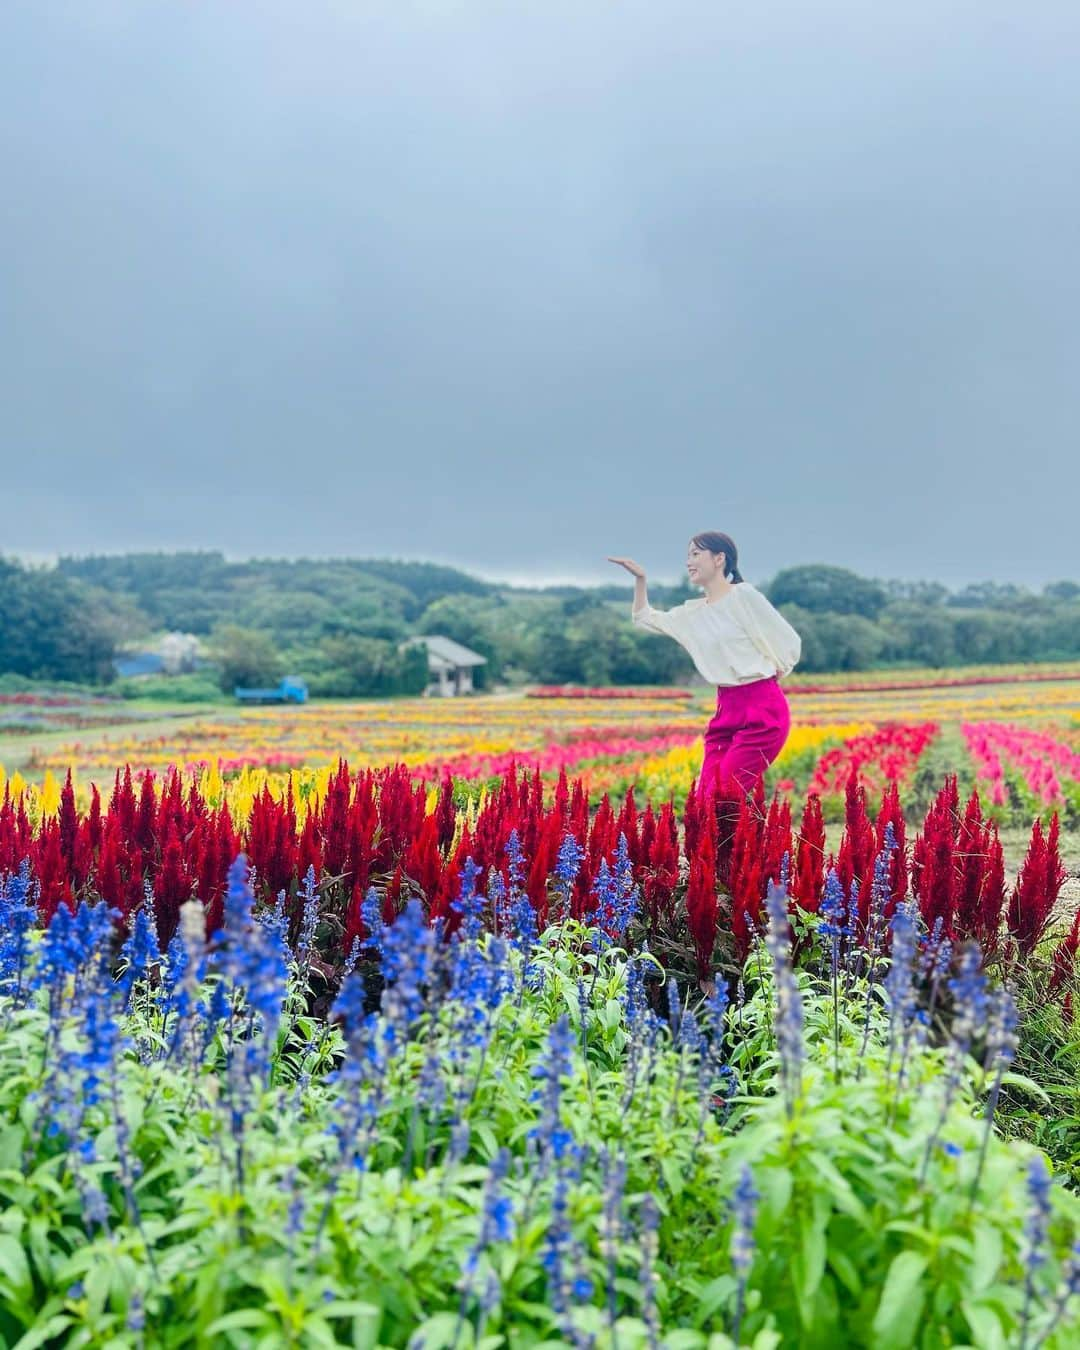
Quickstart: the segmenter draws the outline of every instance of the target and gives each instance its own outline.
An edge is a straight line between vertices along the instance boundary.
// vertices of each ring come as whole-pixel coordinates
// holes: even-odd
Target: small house
[[[403,646],[423,644],[427,650],[430,681],[424,692],[425,696],[455,696],[473,692],[473,669],[486,663],[487,658],[443,635],[423,635],[409,639]]]

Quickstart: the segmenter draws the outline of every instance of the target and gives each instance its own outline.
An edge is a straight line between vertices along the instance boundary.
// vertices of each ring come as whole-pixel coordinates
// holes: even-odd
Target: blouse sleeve
[[[647,603],[644,607],[632,611],[632,619],[634,624],[647,630],[667,635],[673,635],[673,626],[669,612],[657,609]]]
[[[744,611],[748,633],[755,645],[775,666],[779,676],[787,675],[798,662],[801,654],[801,637],[793,627],[760,591],[741,584],[738,588],[744,599]]]

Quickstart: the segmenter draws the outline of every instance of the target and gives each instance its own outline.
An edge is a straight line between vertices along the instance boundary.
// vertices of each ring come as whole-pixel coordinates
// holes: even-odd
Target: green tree
[[[366,697],[421,693],[429,680],[427,653],[421,646],[400,649],[394,644],[383,640],[352,634],[324,638],[314,656],[309,685],[314,694],[333,697]]]
[[[954,638],[955,625],[949,612],[939,606],[928,606],[910,602],[898,602],[887,606],[879,623],[885,639],[880,656],[885,661],[905,662],[940,667],[953,663],[957,656]]]
[[[101,596],[90,587],[71,580],[52,567],[31,567],[0,557],[0,673],[9,672],[30,678],[94,682],[108,681],[113,677],[112,659],[115,647],[116,626],[101,603]]]
[[[788,568],[779,572],[767,588],[768,597],[776,607],[791,603],[814,613],[856,614],[872,620],[877,617],[887,600],[885,590],[878,582],[862,577],[849,569],[819,564]]]
[[[283,675],[283,664],[280,652],[270,633],[226,623],[215,630],[210,646],[212,656],[219,668],[219,683],[224,692],[231,693],[235,687],[263,687],[275,685]]]
[[[504,604],[486,597],[455,593],[431,601],[416,624],[417,633],[424,635],[444,635],[485,657],[487,665],[473,668],[473,684],[478,689],[488,688],[501,677],[508,653],[498,637],[498,615]]]

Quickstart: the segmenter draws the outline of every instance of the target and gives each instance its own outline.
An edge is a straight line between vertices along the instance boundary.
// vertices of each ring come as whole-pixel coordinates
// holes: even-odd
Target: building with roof
[[[443,635],[421,635],[409,639],[401,646],[424,645],[427,650],[430,680],[424,691],[425,696],[454,696],[471,693],[474,689],[472,672],[477,667],[487,663],[485,657]]]

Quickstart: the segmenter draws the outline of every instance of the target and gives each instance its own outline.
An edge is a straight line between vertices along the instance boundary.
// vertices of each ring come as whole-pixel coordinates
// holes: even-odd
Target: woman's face
[[[726,559],[722,552],[715,554],[700,548],[691,540],[688,548],[687,559],[688,578],[693,585],[707,585],[715,576],[724,576]]]

